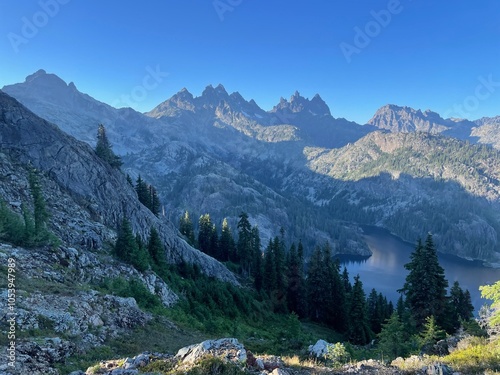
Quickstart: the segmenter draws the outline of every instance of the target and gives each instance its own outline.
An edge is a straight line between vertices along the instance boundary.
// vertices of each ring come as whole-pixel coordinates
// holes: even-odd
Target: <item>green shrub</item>
[[[230,363],[224,363],[221,359],[213,357],[207,357],[199,362],[199,364],[195,367],[186,372],[180,372],[177,374],[198,375],[242,375],[246,374],[241,368],[234,364]]]
[[[484,338],[473,338],[471,339],[464,339],[467,341],[459,343],[459,348],[448,355],[443,359],[445,363],[449,364],[454,370],[469,374],[478,373],[482,373],[487,370],[494,371],[500,371],[500,341],[489,342]]]

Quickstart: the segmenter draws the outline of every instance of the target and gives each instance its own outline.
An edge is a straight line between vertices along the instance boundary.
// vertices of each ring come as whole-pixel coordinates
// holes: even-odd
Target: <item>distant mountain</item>
[[[66,99],[69,85],[59,91],[61,97],[53,97],[50,103],[31,94],[47,77],[45,72],[39,71],[24,83],[3,87],[6,92],[16,93],[19,100],[43,117],[51,119],[63,130],[91,144],[95,143],[97,124],[104,123],[115,151],[123,156],[125,170],[134,178],[139,175],[157,187],[167,215],[172,221],[177,221],[185,209],[195,214],[210,213],[217,224],[227,215],[234,229],[239,214],[243,211],[249,212],[253,224],[258,225],[264,243],[279,232],[281,226],[287,229],[287,236],[291,241],[300,238],[312,248],[316,242],[330,241],[337,252],[370,255],[357,224],[340,225],[333,219],[326,218],[306,201],[292,200],[281,193],[281,181],[293,169],[307,170],[303,163],[302,148],[306,141],[297,136],[298,127],[291,125],[270,125],[273,116],[259,109],[255,102],[245,100],[237,93],[228,95],[222,85],[206,88],[200,97],[194,98],[185,88],[145,116],[130,109],[116,109],[91,98],[93,111],[81,108],[80,103],[88,97],[83,94],[72,97],[69,103]],[[312,224],[310,228],[299,225],[305,216]]]
[[[359,224],[381,225],[411,242],[430,231],[434,232],[439,250],[467,258],[475,258],[496,262],[499,250],[500,220],[497,211],[499,202],[497,166],[500,158],[490,147],[470,144],[476,142],[497,145],[497,123],[494,118],[475,121],[444,119],[436,113],[391,105],[383,106],[365,126],[332,117],[330,110],[319,95],[307,100],[297,92],[288,100],[283,99],[270,111],[264,111],[253,100],[247,101],[238,92],[229,94],[222,85],[208,87],[196,98],[185,88],[144,115],[129,109],[115,109],[78,92],[74,87],[40,71],[22,83],[3,88],[42,116],[52,120],[62,129],[93,145],[98,122],[103,122],[108,130],[115,150],[123,156],[125,170],[134,178],[140,175],[158,188],[167,216],[176,221],[185,209],[197,215],[209,212],[217,224],[226,216],[234,228],[238,214],[247,210],[253,224],[258,225],[264,243],[283,227],[289,241],[301,238],[310,250],[316,243],[330,241],[337,253],[369,255]],[[42,87],[50,91],[49,79],[54,87],[54,95],[44,97]]]

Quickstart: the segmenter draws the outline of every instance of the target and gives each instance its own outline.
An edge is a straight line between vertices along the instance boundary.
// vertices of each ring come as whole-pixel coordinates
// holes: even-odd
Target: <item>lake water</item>
[[[342,267],[346,265],[351,278],[359,274],[367,294],[373,287],[395,303],[399,297],[398,289],[402,288],[408,271],[404,268],[404,264],[408,263],[410,255],[414,251],[415,244],[410,244],[395,236],[386,230],[371,226],[364,226],[365,238],[370,250],[374,253],[371,257],[362,260],[342,259]],[[456,257],[439,254],[439,263],[445,270],[445,274],[450,286],[457,280],[463,290],[468,289],[471,294],[472,302],[476,310],[475,315],[479,311],[480,307],[489,301],[480,298],[479,286],[494,283],[500,279],[500,269],[495,269],[484,267],[478,262],[470,262]]]

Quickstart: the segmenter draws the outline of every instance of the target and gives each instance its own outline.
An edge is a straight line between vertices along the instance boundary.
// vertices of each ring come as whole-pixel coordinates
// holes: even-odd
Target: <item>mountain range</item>
[[[362,125],[332,115],[328,106],[317,94],[310,100],[295,92],[288,100],[283,98],[270,112],[262,110],[254,100],[247,101],[237,92],[228,94],[222,85],[208,87],[196,98],[185,88],[147,113],[139,113],[130,108],[116,109],[80,92],[73,83],[68,84],[55,75],[41,70],[25,78],[25,82],[3,87],[2,91],[18,100],[37,115],[57,125],[61,130],[90,145],[95,145],[98,124],[105,124],[114,151],[124,160],[123,170],[134,178],[140,176],[157,187],[167,218],[175,224],[185,209],[197,216],[209,212],[217,224],[226,216],[234,229],[238,213],[248,211],[252,223],[258,226],[265,243],[283,228],[289,240],[302,239],[309,249],[325,241],[332,243],[336,253],[370,255],[361,227],[365,224],[383,226],[411,243],[428,232],[433,233],[439,251],[470,259],[498,262],[500,223],[499,211],[500,137],[500,117],[473,120],[443,119],[438,113],[391,105],[381,107],[367,123]]]

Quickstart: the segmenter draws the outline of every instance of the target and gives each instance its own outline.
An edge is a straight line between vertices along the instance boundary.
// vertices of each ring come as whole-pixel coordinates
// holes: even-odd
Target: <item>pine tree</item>
[[[219,252],[220,260],[223,261],[233,260],[234,256],[235,248],[235,243],[228,222],[226,218],[224,218],[222,223],[222,227],[221,234],[219,242]]]
[[[166,267],[167,261],[166,263],[165,250],[163,244],[161,240],[158,231],[153,226],[150,231],[150,235],[148,240],[148,244],[147,246],[149,254],[153,262],[157,269],[163,269]]]
[[[110,143],[108,139],[104,125],[99,124],[97,135],[97,141],[95,151],[98,156],[102,159],[108,163],[114,168],[120,168],[122,164],[120,157],[114,154]]]
[[[401,356],[406,356],[409,351],[408,336],[405,325],[401,321],[397,312],[394,312],[390,317],[387,322],[382,325],[381,332],[378,334],[379,342],[378,346],[384,359],[394,359]]]
[[[372,332],[370,331],[367,313],[366,298],[359,275],[354,278],[354,283],[351,297],[351,301],[349,315],[350,321],[348,334],[350,342],[363,345],[368,343],[372,336]]]
[[[285,266],[286,268],[286,259],[284,238],[283,231],[282,232],[281,238],[277,236],[274,239],[274,261],[276,280],[276,287],[274,293],[275,307],[275,311],[281,313],[287,312],[287,305],[286,301],[287,291],[287,284]]]
[[[213,255],[211,252],[212,235],[213,225],[209,214],[205,214],[200,216],[198,228],[198,248],[203,252],[211,256]]]
[[[118,230],[118,236],[115,245],[114,252],[116,256],[124,261],[133,265],[140,271],[146,270],[148,266],[148,255],[145,249],[142,248],[140,243],[133,233],[129,219],[124,218]]]
[[[160,202],[156,189],[151,185],[149,185],[149,192],[150,206],[149,208],[151,211],[155,216],[159,216],[161,203]]]
[[[238,231],[238,240],[237,245],[238,259],[240,263],[242,271],[245,276],[249,276],[251,273],[253,251],[252,244],[252,227],[249,221],[248,214],[243,211],[239,216],[239,220],[237,225]]]
[[[430,348],[440,340],[446,337],[445,331],[440,328],[436,323],[434,316],[430,316],[426,318],[424,326],[422,331],[419,336],[420,338],[420,344],[422,348]]]
[[[264,267],[263,284],[263,288],[270,296],[276,288],[276,276],[275,257],[274,242],[270,239],[264,255]]]
[[[139,201],[145,206],[150,209],[150,195],[147,183],[142,179],[140,175],[139,175],[136,181],[136,184],[135,189],[137,193]]]
[[[429,233],[424,247],[419,239],[415,251],[411,254],[410,262],[404,266],[409,271],[404,286],[401,290],[405,295],[405,300],[418,329],[422,328],[428,316],[434,316],[439,324],[446,322],[447,303],[446,290],[448,283],[445,278],[443,269],[439,264],[436,251],[433,244],[432,236]]]
[[[460,326],[462,321],[468,322],[473,316],[474,308],[472,304],[470,294],[468,290],[464,292],[460,286],[458,281],[455,281],[453,285],[450,289],[449,306],[449,322],[454,330],[457,330]]]
[[[292,244],[290,248],[287,263],[287,269],[288,273],[287,277],[288,281],[287,290],[287,300],[288,310],[291,312],[295,312],[299,317],[303,317],[305,310],[301,307],[304,303],[305,297],[303,294],[304,287],[303,286],[304,282],[303,275],[303,265],[299,256],[295,244]]]
[[[193,246],[195,243],[195,238],[194,233],[193,224],[190,218],[189,212],[185,211],[184,215],[181,217],[179,225],[179,229],[180,233],[186,237],[188,243]]]
[[[253,260],[253,264],[252,269],[254,280],[254,285],[257,291],[261,291],[263,284],[263,272],[262,255],[260,235],[257,225],[252,228],[252,244],[253,254],[252,256]]]

